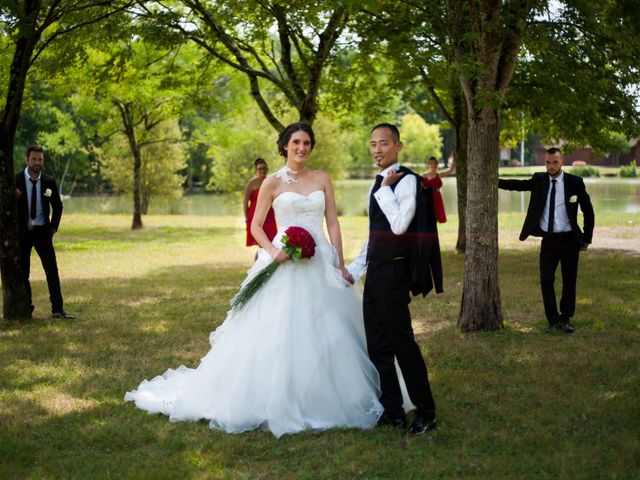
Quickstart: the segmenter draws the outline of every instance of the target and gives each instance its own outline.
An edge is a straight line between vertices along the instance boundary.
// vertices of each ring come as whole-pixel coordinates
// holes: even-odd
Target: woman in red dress
[[[442,186],[442,181],[441,177],[449,176],[455,169],[455,159],[452,160],[449,169],[438,174],[438,160],[434,157],[430,157],[428,161],[428,172],[422,175],[422,185],[425,187],[431,187],[433,192],[434,207],[436,219],[438,223],[446,223],[446,216],[443,199],[440,190]]]
[[[268,173],[268,166],[265,160],[261,158],[257,158],[254,162],[254,166],[256,175],[248,181],[244,191],[243,207],[246,224],[246,246],[258,245],[250,231],[251,224],[255,211],[258,194],[261,186]],[[264,230],[270,241],[273,240],[277,232],[277,226],[273,210],[269,209],[263,225]]]

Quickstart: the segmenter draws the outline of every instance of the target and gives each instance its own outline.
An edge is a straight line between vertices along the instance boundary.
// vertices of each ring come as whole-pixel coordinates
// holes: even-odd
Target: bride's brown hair
[[[309,136],[311,141],[311,146],[313,150],[315,143],[315,138],[314,133],[311,126],[303,122],[296,122],[288,126],[281,132],[277,141],[278,153],[286,159],[287,155],[286,148],[285,148],[293,134],[298,131],[302,131],[306,132]]]

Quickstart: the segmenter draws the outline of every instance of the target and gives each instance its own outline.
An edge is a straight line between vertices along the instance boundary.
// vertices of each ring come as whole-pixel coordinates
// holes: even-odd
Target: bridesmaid
[[[257,158],[254,162],[255,176],[249,180],[245,187],[244,193],[243,206],[246,223],[246,246],[259,245],[251,233],[250,229],[256,206],[258,194],[260,188],[268,173],[268,166],[265,160],[261,158]],[[274,238],[277,232],[276,222],[273,210],[270,208],[266,216],[263,227],[266,234],[270,241]]]
[[[425,187],[431,187],[433,192],[434,207],[436,219],[438,223],[445,223],[447,220],[442,196],[440,190],[442,186],[442,178],[450,175],[455,169],[455,159],[452,160],[448,170],[438,173],[438,160],[433,156],[428,159],[428,171],[422,175],[422,185]]]

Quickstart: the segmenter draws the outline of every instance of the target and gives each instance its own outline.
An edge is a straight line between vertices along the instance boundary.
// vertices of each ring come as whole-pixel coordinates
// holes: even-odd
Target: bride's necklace
[[[287,184],[296,183],[300,180],[298,179],[292,176],[292,175],[296,176],[302,172],[306,169],[306,164],[304,167],[297,171],[285,165],[284,167],[277,171],[275,175]]]

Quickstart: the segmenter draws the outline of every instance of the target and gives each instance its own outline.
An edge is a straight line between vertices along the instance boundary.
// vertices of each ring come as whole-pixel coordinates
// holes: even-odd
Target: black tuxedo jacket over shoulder
[[[441,255],[431,190],[423,191],[421,182],[422,178],[406,167],[400,166],[399,171],[406,175],[415,175],[417,184],[416,195],[416,212],[406,232],[400,235],[392,233],[388,220],[376,202],[370,203],[369,216],[370,233],[367,259],[369,264],[384,263],[391,261],[397,257],[405,257],[409,262],[411,273],[409,289],[414,296],[421,294],[425,297],[434,287],[437,293],[443,292],[443,275],[441,261]],[[394,192],[399,182],[390,186]]]
[[[594,225],[594,211],[583,181],[581,177],[564,172],[564,191],[566,211],[573,232],[577,240],[582,244],[591,244]],[[549,175],[544,171],[543,173],[535,173],[529,180],[499,180],[499,188],[507,190],[524,191],[531,191],[531,196],[524,224],[519,238],[524,241],[529,235],[536,236],[542,236],[544,232],[540,228],[539,223],[544,210],[550,183]],[[578,205],[584,216],[584,231],[580,229],[577,220]]]
[[[53,177],[41,173],[41,189],[40,193],[43,212],[46,221],[53,231],[57,231],[60,223],[63,207],[56,182]],[[18,211],[18,222],[19,230],[21,237],[27,231],[29,218],[28,193],[24,172],[22,169],[16,176],[16,186],[22,193],[18,199],[17,203]],[[51,196],[46,195],[47,189],[51,190]]]

